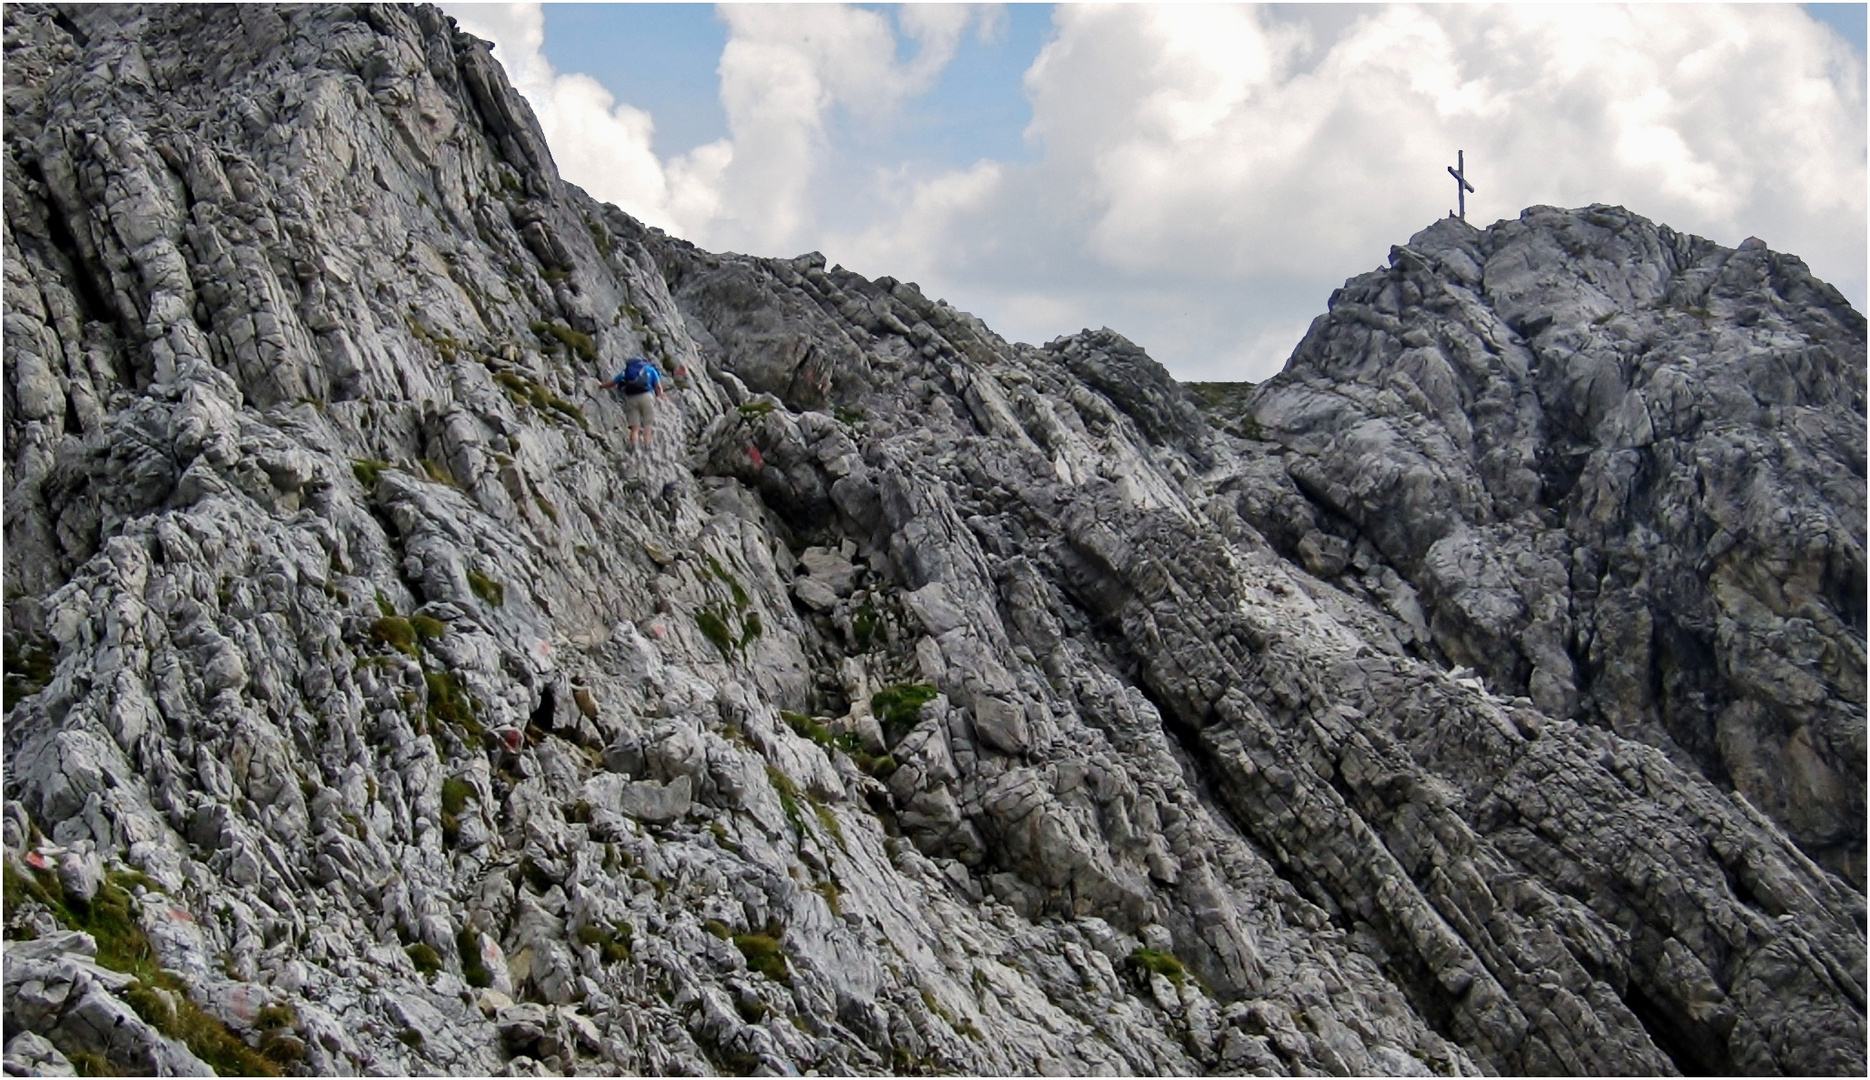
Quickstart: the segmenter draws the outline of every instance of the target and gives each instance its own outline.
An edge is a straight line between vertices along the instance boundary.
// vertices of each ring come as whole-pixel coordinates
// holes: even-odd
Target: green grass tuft
[[[92,1051],[73,1050],[67,1057],[74,1069],[75,1075],[93,1077],[106,1077],[127,1075],[116,1067],[106,1055]]]
[[[750,969],[765,975],[784,985],[790,986],[791,981],[790,970],[785,953],[774,936],[762,933],[734,934],[732,941],[745,957]]]
[[[457,935],[456,942],[460,954],[463,979],[472,987],[485,988],[492,985],[492,977],[482,961],[480,933],[471,927],[463,927]]]
[[[154,951],[133,910],[134,901],[126,888],[149,880],[139,875],[110,873],[88,904],[66,896],[55,874],[46,871],[24,876],[8,862],[4,868],[6,909],[31,899],[44,905],[62,925],[89,933],[97,942],[97,962],[101,966],[133,976],[136,980],[125,992],[125,1001],[148,1023],[163,1034],[179,1040],[220,1075],[280,1076],[273,1062],[252,1050],[217,1020],[188,999],[186,983],[157,964]],[[96,1054],[86,1067],[99,1074],[114,1073],[116,1069],[107,1058]]]
[[[804,821],[799,805],[800,793],[794,781],[787,774],[775,767],[769,765],[766,771],[770,783],[779,797],[784,813],[795,829],[803,835],[804,829]]]
[[[696,615],[697,626],[705,637],[716,646],[724,659],[731,659],[737,648],[735,635],[729,629],[723,615],[712,606],[705,606]]]
[[[595,924],[587,924],[577,932],[578,940],[597,949],[604,963],[617,963],[629,960],[632,954],[628,944],[629,932],[621,926],[607,929]]]
[[[471,698],[461,686],[457,677],[448,672],[424,672],[424,680],[428,692],[427,715],[436,721],[454,725],[478,740],[484,733],[484,728],[477,720]]]
[[[555,412],[572,420],[584,430],[589,431],[589,423],[580,407],[558,396],[543,384],[509,371],[497,371],[492,376],[495,383],[504,389],[515,404],[529,405],[542,413]]]
[[[849,732],[833,735],[827,727],[814,718],[804,714],[782,710],[780,716],[796,733],[829,750],[835,750],[848,756],[863,772],[883,780],[899,766],[889,755],[875,756],[866,751],[856,732]]]
[[[506,391],[516,404],[527,404],[531,399],[530,389],[534,385],[530,381],[510,371],[496,371],[492,377],[494,382]]]
[[[440,971],[443,965],[440,955],[432,946],[419,942],[406,947],[405,951],[418,971],[425,976],[432,975]]]
[[[707,558],[711,572],[718,578],[729,586],[735,607],[743,612],[749,607],[750,598],[736,577],[724,567],[714,555],[710,554]]]
[[[415,635],[419,638],[425,640],[434,640],[446,636],[448,628],[446,623],[432,617],[418,614],[409,617],[408,624]]]
[[[921,708],[936,697],[938,692],[934,686],[927,684],[904,684],[885,688],[874,693],[871,700],[872,711],[882,727],[887,741],[892,747],[914,727],[918,720]]]
[[[301,1064],[306,1056],[306,1048],[304,1042],[289,1030],[269,1030],[262,1033],[260,1039],[260,1055],[286,1070],[299,1071],[295,1067]]]
[[[493,607],[503,607],[505,592],[504,585],[475,569],[469,569],[466,574],[471,590],[484,602]]]
[[[353,474],[358,482],[367,492],[374,490],[381,477],[383,471],[391,467],[388,462],[375,459],[353,459]]]
[[[387,644],[411,657],[417,656],[416,641],[416,631],[413,627],[411,621],[400,616],[390,615],[374,620],[371,626],[371,636],[374,641]]]
[[[833,838],[840,850],[847,850],[846,841],[839,822],[834,812],[829,807],[815,802],[814,807],[816,814],[821,825]]]
[[[455,489],[460,490],[461,486],[446,464],[429,458],[423,458],[419,461],[427,476],[433,481]]]
[[[609,258],[614,252],[615,244],[607,228],[595,221],[587,219],[586,224],[595,246],[604,257]]]
[[[467,780],[457,777],[448,777],[441,782],[441,804],[445,813],[458,814],[465,808],[468,799],[474,795],[474,788]]]
[[[562,344],[571,352],[588,362],[594,364],[599,360],[594,341],[589,335],[572,328],[542,321],[535,321],[529,324],[532,331],[542,339],[547,338],[555,339]]]
[[[123,995],[124,999],[140,1017],[152,1026],[160,1030],[173,1027],[176,1021],[176,1012],[172,995],[152,985],[139,980],[126,987]]]
[[[1187,978],[1186,966],[1176,957],[1168,953],[1145,948],[1138,948],[1129,955],[1129,962],[1137,969],[1165,976],[1177,985],[1181,985]]]
[[[731,606],[726,602],[705,604],[696,615],[697,623],[704,636],[716,645],[724,660],[732,660],[736,654],[742,654],[765,633],[763,623],[757,611],[751,610],[751,599],[741,582],[711,553],[707,558],[708,572],[728,586],[731,598]]]
[[[545,403],[550,410],[557,412],[578,424],[581,429],[588,431],[590,426],[588,420],[580,407],[562,398],[550,395]]]
[[[827,728],[812,717],[804,714],[782,710],[780,716],[796,733],[827,749],[836,747],[838,743]]]

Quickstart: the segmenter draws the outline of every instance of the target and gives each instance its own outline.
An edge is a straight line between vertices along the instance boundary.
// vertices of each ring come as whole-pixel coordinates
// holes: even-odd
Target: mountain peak
[[[1613,208],[1539,209],[1483,230],[1438,222],[1336,293],[1283,374],[1247,392],[1192,392],[1115,331],[1017,345],[913,284],[796,259],[702,252],[560,182],[534,117],[481,43],[428,6],[107,7],[6,5],[5,994],[9,1072],[294,1073],[1630,1074],[1863,1072],[1863,322],[1792,257],[1687,238]],[[663,394],[630,398],[600,384],[636,355],[659,365]]]
[[[1298,451],[1287,467],[1347,543],[1366,542],[1419,591],[1446,655],[1547,711],[1637,733],[1772,812],[1817,856],[1860,884],[1862,837],[1858,795],[1864,785],[1850,713],[1862,667],[1850,642],[1861,630],[1864,319],[1796,259],[1754,243],[1731,249],[1657,225],[1616,206],[1565,210],[1537,206],[1477,233],[1438,222],[1391,252],[1389,267],[1348,281],[1279,377],[1261,386],[1246,409],[1258,429]],[[1837,662],[1795,677],[1780,655],[1751,644],[1785,634],[1788,620],[1813,627]],[[1798,607],[1749,568],[1763,564],[1814,583]],[[1783,692],[1787,680],[1810,686],[1795,702]],[[1804,522],[1797,537],[1785,532],[1787,518]]]

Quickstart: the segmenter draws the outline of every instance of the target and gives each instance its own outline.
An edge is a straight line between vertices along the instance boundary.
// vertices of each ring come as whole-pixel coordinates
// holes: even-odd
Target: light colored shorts
[[[654,392],[647,392],[640,394],[624,396],[624,407],[628,424],[632,427],[639,427],[647,430],[652,427],[654,408]]]

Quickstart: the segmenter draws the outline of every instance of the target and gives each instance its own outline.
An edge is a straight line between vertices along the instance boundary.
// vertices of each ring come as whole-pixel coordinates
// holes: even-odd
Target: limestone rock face
[[[262,1067],[309,1073],[1633,1074],[1862,1074],[1865,1065],[1861,759],[1863,321],[1784,255],[1723,251],[1611,210],[1537,212],[1486,234],[1434,226],[1387,273],[1351,282],[1280,380],[1214,406],[1109,330],[1020,346],[905,281],[867,280],[824,261],[709,254],[646,227],[561,181],[530,113],[487,50],[430,7],[6,7],[6,1054],[9,1070],[198,1071],[239,1045]],[[621,405],[594,385],[639,354],[672,376],[647,450],[628,445]],[[184,1006],[226,1028],[214,1047],[171,1039]]]
[[[1652,744],[1767,812],[1811,855],[1861,888],[1864,882],[1864,319],[1798,261],[1751,240],[1732,251],[1601,205],[1577,213],[1538,207],[1484,232],[1444,220],[1391,251],[1390,266],[1346,283],[1281,375],[1256,390],[1245,412],[1284,449],[1284,470],[1306,499],[1247,514],[1273,534],[1300,534],[1292,550],[1317,575],[1337,579],[1345,568],[1330,550],[1359,549],[1349,588],[1381,592],[1390,575],[1412,588],[1428,623],[1422,653],[1475,669],[1491,689]]]

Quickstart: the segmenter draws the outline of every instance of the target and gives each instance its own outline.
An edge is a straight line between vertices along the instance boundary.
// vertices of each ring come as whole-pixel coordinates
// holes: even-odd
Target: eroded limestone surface
[[[270,1067],[313,1073],[1654,1073],[1861,1074],[1865,1066],[1862,859],[1863,321],[1785,255],[1718,249],[1613,210],[1537,211],[1484,233],[1438,224],[1339,295],[1283,375],[1235,406],[1208,407],[1111,331],[1021,346],[909,284],[797,259],[707,254],[593,201],[558,177],[534,120],[487,50],[430,7],[6,7],[6,1054],[9,1070],[203,1071],[215,1047],[170,1037],[184,1003]],[[619,404],[592,386],[639,353],[674,376],[650,450],[627,446]]]
[[[1431,654],[1476,670],[1496,692],[1527,695],[1546,714],[1580,718],[1662,748],[1680,763],[1743,793],[1819,861],[1862,889],[1865,820],[1864,321],[1833,289],[1755,239],[1730,250],[1606,206],[1573,213],[1538,206],[1483,233],[1445,220],[1391,251],[1389,267],[1347,282],[1282,374],[1256,390],[1246,408],[1263,436],[1283,444],[1286,477],[1307,497],[1243,510],[1316,574],[1385,603],[1406,587],[1422,613]]]

